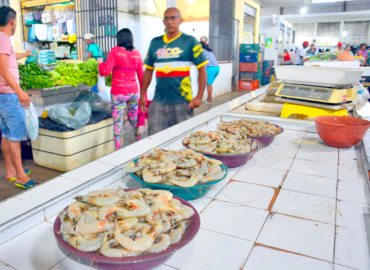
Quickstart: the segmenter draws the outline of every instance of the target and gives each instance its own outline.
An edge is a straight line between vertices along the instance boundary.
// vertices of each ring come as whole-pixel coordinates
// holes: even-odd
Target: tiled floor
[[[201,215],[201,228],[195,239],[182,249],[176,252],[172,257],[156,270],[186,269],[255,270],[275,269],[282,270],[310,269],[329,270],[370,269],[369,245],[370,233],[370,207],[367,199],[369,187],[366,175],[362,173],[363,168],[357,165],[359,154],[353,148],[346,150],[350,157],[346,156],[343,151],[325,146],[316,134],[295,131],[293,126],[284,132],[285,141],[278,136],[275,142],[253,156],[252,160],[242,167],[230,169],[228,177],[213,188],[206,196],[190,202]],[[60,270],[69,269],[92,269],[61,253],[51,232],[55,216],[0,246],[0,269]],[[137,188],[138,184],[127,176],[105,188]],[[317,150],[323,154],[321,162],[315,161]]]
[[[42,183],[54,178],[62,174],[62,172],[57,171],[40,166],[35,164],[33,160],[24,160],[23,165],[25,169],[31,169],[32,173],[31,175],[32,179],[39,183]],[[6,175],[4,159],[0,149],[0,202],[19,193],[25,191],[15,186],[13,182],[9,182],[5,180],[5,175]],[[195,115],[201,114],[219,105],[232,100],[240,96],[245,94],[250,91],[234,91],[215,98],[214,98],[212,104],[201,104],[203,105],[195,110]],[[132,130],[124,130],[124,145],[127,146],[135,142],[134,135]],[[146,137],[145,133],[142,138]]]

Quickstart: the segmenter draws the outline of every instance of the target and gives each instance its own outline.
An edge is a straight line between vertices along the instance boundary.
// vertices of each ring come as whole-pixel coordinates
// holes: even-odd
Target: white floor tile
[[[290,170],[290,172],[302,173],[303,174],[318,176],[323,177],[337,179],[337,167],[339,167],[335,164],[332,164],[314,161],[295,159]]]
[[[95,190],[99,190],[105,188],[113,183],[117,181],[123,177],[122,170],[120,170],[108,176],[89,186],[89,191]]]
[[[370,233],[365,231],[356,230],[352,230],[344,227],[337,227],[336,232],[335,255],[334,259],[334,263],[342,265],[359,269],[370,269],[370,255],[369,243]]]
[[[245,182],[251,183],[268,186],[275,187],[277,187],[276,188],[280,186],[287,171],[283,170],[279,170],[259,167],[243,166],[240,170],[232,179]]]
[[[73,189],[82,183],[75,181],[62,177],[57,177],[27,192],[23,193],[17,197],[25,201],[40,205],[62,194],[69,192]]]
[[[11,267],[11,266],[4,263],[0,261],[0,270],[13,270],[16,268]]]
[[[48,222],[54,224],[55,221],[59,214],[55,214],[57,215],[54,215],[46,220]]]
[[[338,181],[338,197],[337,195],[338,200],[345,200],[359,203],[363,204],[368,205],[369,187],[368,185],[361,182]]]
[[[255,270],[259,269],[268,270],[310,270],[314,269],[327,270],[333,270],[333,266],[331,262],[314,259],[308,257],[285,252],[272,249],[261,246],[257,246],[253,248],[253,249],[243,269],[244,270]]]
[[[286,177],[283,184],[282,189],[289,190],[315,195],[332,198],[336,198],[337,186],[337,180],[333,179],[314,176],[297,173],[289,172]]]
[[[322,162],[334,164],[338,164],[338,150],[334,148],[330,148],[323,146],[312,147],[312,145],[308,144],[302,144],[296,156],[296,158],[305,160],[309,160]],[[315,149],[315,148],[319,148],[320,149]]]
[[[244,262],[247,258],[253,246],[253,242],[248,241],[228,236],[202,229],[201,228],[195,239],[182,249],[176,252],[165,264],[183,270],[193,270],[197,269],[212,270],[239,269],[243,266]]]
[[[363,167],[360,156],[359,157],[360,153],[357,153],[356,150],[355,146],[350,147],[352,148],[340,148],[339,151],[339,164],[343,165],[352,166]]]
[[[202,197],[194,200],[187,201],[197,210],[197,212],[200,214],[207,206],[212,200],[213,199],[205,196]]]
[[[334,264],[334,270],[358,270],[358,269],[350,267],[342,266],[343,265]]]
[[[338,179],[341,180],[349,181],[354,182],[363,182],[368,181],[368,177],[366,174],[365,169],[361,167],[344,165],[339,165],[338,168]]]
[[[1,224],[18,216],[36,207],[37,205],[33,203],[24,201],[20,199],[16,198],[11,198],[13,199],[10,199],[0,203],[0,214],[1,212],[0,219],[0,224]],[[31,191],[29,191],[22,194],[26,194]]]
[[[62,261],[50,269],[51,270],[91,270],[89,269],[94,270],[98,269],[90,266],[91,265],[83,264],[83,261],[79,262],[77,260],[79,259],[71,259],[70,257],[74,255],[69,255],[71,256],[67,257]]]
[[[202,228],[251,241],[255,241],[263,225],[268,214],[268,211],[252,208],[231,203],[213,200],[201,214],[201,219],[202,221],[201,226]]]
[[[289,215],[323,222],[328,223],[335,224],[335,211],[336,201],[335,199],[318,196],[291,191],[285,190],[281,190],[273,207],[271,211]]]
[[[216,197],[216,199],[233,203],[242,204],[240,205],[248,206],[265,210],[267,209],[272,199],[275,192],[273,188],[256,185],[235,181],[230,181],[224,188]]]
[[[57,245],[52,226],[49,222],[44,222],[29,230],[10,241],[0,246],[0,260],[8,264],[17,269],[44,270],[49,269],[61,261],[66,257]]]
[[[265,152],[257,152],[248,162],[245,166],[250,167],[261,167],[274,169],[281,170],[289,170],[293,162],[293,159],[277,155],[271,156],[273,155],[270,155]]]
[[[98,176],[108,172],[113,169],[115,168],[115,166],[96,161],[87,164],[72,171],[63,174],[63,177],[66,178],[80,182],[86,182]]]
[[[302,142],[306,132],[287,130],[283,130],[285,131],[281,134],[276,136],[275,139],[272,144],[287,146],[298,148]]]
[[[328,261],[332,261],[333,257],[334,243],[335,226],[330,224],[326,224],[319,222],[304,220],[299,218],[295,218],[277,214],[275,214],[271,217],[268,217],[262,230],[257,240],[258,243],[282,249]]]
[[[339,201],[337,202],[336,225],[347,227],[348,229],[365,230],[370,232],[370,209],[369,205],[366,205],[353,202],[345,201]]]
[[[298,150],[297,148],[293,147],[285,146],[272,143],[270,146],[262,148],[259,152],[264,154],[264,156],[271,156],[273,157],[278,156],[283,157],[294,158]]]

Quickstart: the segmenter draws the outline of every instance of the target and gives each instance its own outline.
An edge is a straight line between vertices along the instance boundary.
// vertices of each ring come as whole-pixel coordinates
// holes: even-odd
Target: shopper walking
[[[28,56],[32,56],[32,53],[28,51],[22,54],[16,54],[9,38],[14,35],[17,26],[16,19],[16,13],[13,9],[4,6],[0,8],[0,99],[0,127],[2,134],[2,140],[1,147],[3,152],[6,168],[6,179],[9,181],[15,181],[15,186],[26,189],[33,187],[38,184],[28,177],[30,170],[24,170],[22,164],[20,142],[27,140],[27,133],[25,121],[25,112],[24,108],[28,108],[30,101],[29,97],[19,86],[20,81],[17,60]]]
[[[306,54],[310,56],[312,56],[316,53],[316,49],[314,44],[311,44],[310,48],[306,51]]]
[[[305,58],[306,52],[306,48],[307,48],[309,44],[308,41],[304,41],[306,42],[303,42],[302,47],[298,48],[297,49],[294,62],[294,65],[302,65],[303,61],[304,56]]]
[[[181,15],[178,9],[174,8],[170,8],[165,11],[163,21],[166,28],[166,34],[155,38],[151,42],[150,47],[145,62],[145,69],[140,100],[140,107],[143,112],[147,110],[146,106],[145,95],[152,78],[153,71],[156,70],[156,77],[157,83],[154,98],[149,108],[149,116],[148,123],[150,136],[176,124],[186,120],[194,116],[194,109],[201,105],[207,79],[205,66],[208,62],[205,58],[202,47],[194,37],[185,34],[179,31],[179,27],[182,22]],[[190,70],[193,63],[199,71],[198,80],[198,95],[194,97],[191,89]]]
[[[201,41],[201,43],[206,60],[208,60],[208,64],[206,64],[207,78],[207,98],[206,103],[208,104],[212,104],[212,99],[213,85],[214,81],[218,75],[220,70],[219,65],[214,54],[212,50],[205,42]]]
[[[282,57],[284,61],[279,64],[281,65],[292,65],[292,62],[289,54],[287,50],[288,49],[284,49],[284,54],[280,55],[279,53],[279,57]]]
[[[364,58],[364,59],[362,63],[363,66],[368,66],[368,65],[367,61],[369,57],[366,50],[366,44],[361,44],[359,48],[358,53],[357,52],[358,56],[360,56]]]
[[[112,72],[111,100],[112,110],[112,115],[114,123],[114,141],[117,150],[123,147],[123,137],[122,132],[125,108],[127,105],[128,111],[128,119],[135,132],[135,139],[140,141],[141,137],[138,133],[138,111],[139,89],[138,85],[136,81],[136,75],[139,82],[141,90],[143,75],[143,63],[139,52],[134,48],[132,32],[128,29],[124,28],[117,33],[117,46],[111,49],[106,63],[102,63],[102,59],[98,59],[99,67],[99,72],[101,76],[109,76]]]

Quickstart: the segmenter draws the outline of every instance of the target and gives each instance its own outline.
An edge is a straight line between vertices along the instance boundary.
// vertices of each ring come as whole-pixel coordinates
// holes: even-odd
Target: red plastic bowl
[[[191,241],[197,234],[200,228],[200,216],[194,207],[183,199],[174,196],[172,197],[179,200],[182,204],[190,207],[194,210],[194,214],[190,219],[190,224],[179,243],[171,246],[165,251],[155,254],[149,254],[141,256],[122,258],[112,258],[106,257],[98,252],[86,252],[80,251],[71,246],[67,243],[63,241],[62,237],[56,232],[60,231],[61,224],[59,216],[54,223],[54,234],[58,243],[58,245],[62,252],[74,260],[78,261],[78,262],[98,269],[109,270],[143,270],[152,269],[162,264],[172,256],[175,252],[183,247]],[[125,191],[129,191],[133,189],[125,189]]]
[[[315,123],[318,134],[323,141],[330,146],[340,148],[348,148],[356,144],[362,140],[366,134],[367,131],[370,127],[370,121],[365,120],[348,116],[319,116],[314,118]]]

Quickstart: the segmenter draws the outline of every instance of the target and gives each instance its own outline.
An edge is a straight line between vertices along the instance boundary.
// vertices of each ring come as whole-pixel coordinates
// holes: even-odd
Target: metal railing
[[[110,50],[116,45],[116,34],[119,29],[118,28],[117,0],[75,0],[76,23],[77,33],[77,42],[78,58],[85,60],[86,56],[86,45],[82,37],[87,33],[95,34],[95,41],[97,45],[99,45],[104,54],[104,59],[106,59]]]

